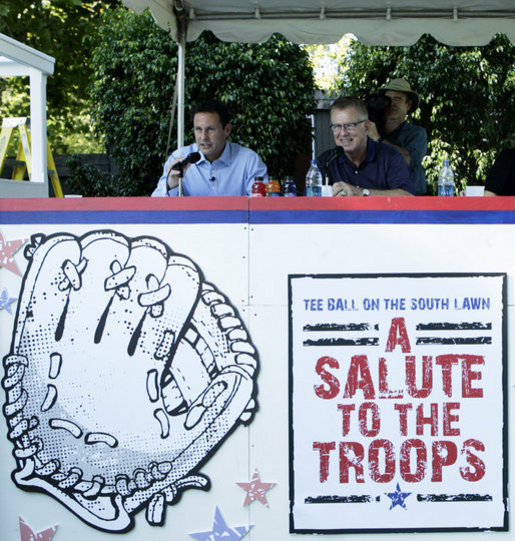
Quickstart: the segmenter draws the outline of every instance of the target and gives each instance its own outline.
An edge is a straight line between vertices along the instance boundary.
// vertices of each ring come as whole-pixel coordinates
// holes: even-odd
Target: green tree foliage
[[[346,60],[349,65],[340,86],[349,94],[360,95],[365,88],[377,89],[393,77],[405,77],[422,97],[420,109],[413,118],[414,123],[424,126],[428,132],[429,148],[424,163],[426,174],[434,193],[439,168],[443,159],[448,156],[457,175],[457,185],[461,190],[466,183],[475,184],[484,182],[485,176],[495,157],[513,135],[513,120],[515,116],[515,70],[515,48],[504,35],[497,35],[489,45],[481,47],[452,47],[436,42],[431,36],[425,35],[415,45],[408,47],[370,47],[355,41]]]
[[[304,151],[309,153],[310,125],[306,117],[314,111],[314,81],[307,53],[279,36],[274,36],[265,44],[220,43],[212,34],[204,34],[194,43],[188,44],[186,55],[186,102],[189,108],[199,101],[215,96],[227,103],[231,111],[233,128],[231,139],[255,150],[259,153],[273,175],[292,174],[295,157]],[[132,195],[149,194],[155,186],[165,160],[171,105],[176,76],[177,47],[168,34],[156,25],[149,14],[137,15],[126,10],[119,10],[107,14],[99,34],[99,40],[93,54],[94,78],[91,92],[94,121],[120,171],[120,182],[133,184]],[[193,140],[189,116],[186,110],[186,143]],[[176,147],[175,125],[172,131],[171,151]]]
[[[125,9],[120,9],[108,14],[99,30],[97,45],[93,52],[92,61],[94,68],[91,88],[92,114],[98,132],[102,139],[109,154],[114,158],[119,170],[117,181],[109,177],[104,180],[109,187],[114,187],[118,182],[125,195],[146,195],[151,192],[161,174],[168,130],[170,108],[174,89],[177,64],[177,47],[166,32],[158,28],[149,14],[139,16]],[[118,191],[111,195],[121,195]],[[98,193],[91,195],[106,195]]]
[[[93,44],[92,40],[101,16],[105,11],[120,5],[120,0],[0,0],[0,32],[55,58],[55,72],[47,81],[47,100],[48,132],[54,153],[68,152],[71,145],[86,151],[85,147],[92,138],[87,111],[89,97],[88,90],[91,74],[90,56]],[[0,91],[2,91],[1,117],[10,116],[30,116],[29,82],[27,77],[15,77],[13,78],[0,78]]]

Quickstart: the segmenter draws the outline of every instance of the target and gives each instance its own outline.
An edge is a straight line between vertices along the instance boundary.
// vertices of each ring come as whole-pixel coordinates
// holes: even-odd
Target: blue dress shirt
[[[268,180],[267,168],[257,153],[238,144],[227,141],[224,149],[220,157],[211,163],[205,157],[202,153],[199,161],[189,166],[183,178],[182,185],[184,196],[245,196],[250,195],[253,182],[259,176],[263,177],[265,182]],[[172,153],[164,165],[163,174],[160,178],[152,196],[178,196],[178,187],[168,190],[167,183],[167,175],[171,162],[178,157],[183,158],[193,152],[199,152],[197,144],[193,143],[177,150]]]

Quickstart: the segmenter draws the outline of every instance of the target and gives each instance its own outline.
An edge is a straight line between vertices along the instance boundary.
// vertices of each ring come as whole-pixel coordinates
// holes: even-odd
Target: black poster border
[[[509,531],[508,458],[508,373],[507,350],[507,272],[477,272],[475,273],[373,273],[351,274],[341,273],[319,274],[288,274],[288,404],[289,448],[289,532],[295,534],[338,534],[425,533],[443,533],[497,531]],[[320,279],[349,278],[435,278],[498,277],[502,278],[501,294],[502,298],[502,374],[503,420],[502,436],[503,458],[502,477],[504,514],[502,526],[482,527],[477,527],[393,528],[362,528],[340,529],[303,529],[295,527],[293,510],[295,502],[294,471],[294,450],[293,437],[294,433],[293,418],[293,334],[292,321],[293,317],[292,298],[293,280],[310,277]]]

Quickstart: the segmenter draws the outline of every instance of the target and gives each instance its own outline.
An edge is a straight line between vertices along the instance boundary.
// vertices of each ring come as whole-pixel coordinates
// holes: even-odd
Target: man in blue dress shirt
[[[399,151],[391,145],[387,145],[373,140],[368,136],[371,124],[366,106],[362,100],[352,97],[340,97],[331,105],[331,125],[336,147],[325,152],[317,158],[319,168],[333,186],[333,196],[408,196],[414,194],[414,184],[405,160]]]
[[[192,111],[195,143],[178,149],[171,154],[164,166],[163,173],[152,196],[179,196],[179,181],[180,171],[171,167],[182,162],[191,153],[200,152],[200,159],[195,163],[188,163],[183,166],[182,192],[186,196],[250,196],[252,185],[256,177],[262,177],[267,180],[267,168],[257,153],[245,147],[227,140],[232,128],[227,107],[219,100],[209,100],[197,104]]]

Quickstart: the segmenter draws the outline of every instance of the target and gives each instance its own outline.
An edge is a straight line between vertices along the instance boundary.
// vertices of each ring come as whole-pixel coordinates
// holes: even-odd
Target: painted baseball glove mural
[[[28,264],[22,284],[9,354],[4,358],[6,403],[4,407],[17,466],[11,477],[20,488],[47,492],[92,526],[105,531],[122,532],[134,526],[134,515],[144,508],[150,524],[164,524],[166,505],[176,503],[185,488],[209,489],[210,480],[198,471],[235,427],[250,422],[256,407],[257,353],[238,314],[224,295],[204,280],[199,268],[187,257],[176,254],[159,239],[148,237],[129,238],[112,230],[90,232],[80,237],[71,234],[35,235],[24,251]]]

